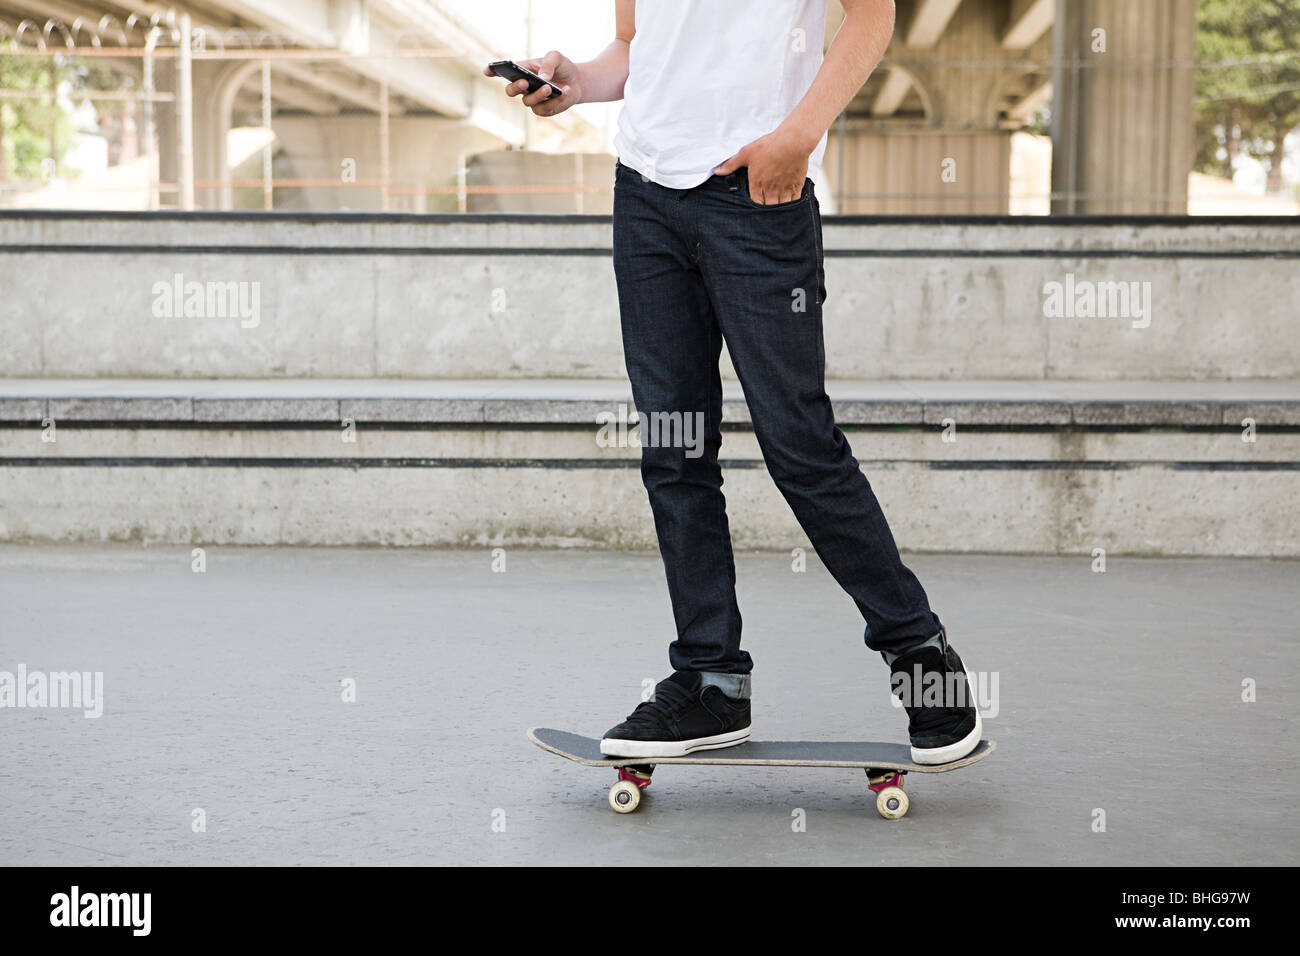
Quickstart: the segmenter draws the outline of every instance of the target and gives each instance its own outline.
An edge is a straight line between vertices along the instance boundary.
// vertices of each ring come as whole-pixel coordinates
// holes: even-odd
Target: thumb
[[[545,56],[538,61],[538,66],[533,70],[538,76],[550,82],[559,67],[563,59],[562,55],[557,51],[553,50],[548,52]]]
[[[713,172],[718,175],[727,175],[739,168],[746,165],[746,160],[747,148],[740,151],[729,158],[721,164],[714,168]]]

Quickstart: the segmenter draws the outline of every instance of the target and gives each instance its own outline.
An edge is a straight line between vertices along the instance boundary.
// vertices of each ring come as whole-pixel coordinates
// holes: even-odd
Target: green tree
[[[1300,126],[1300,5],[1294,0],[1199,0],[1197,50],[1196,167],[1200,170],[1230,178],[1240,155],[1250,156],[1265,163],[1270,191],[1282,189],[1282,163],[1285,137]]]
[[[42,173],[42,164],[58,146],[60,139],[66,142],[68,121],[53,98],[51,91],[57,88],[57,76],[49,61],[32,57],[0,56],[0,89],[22,94],[43,93],[42,97],[6,98],[0,101],[0,178],[38,179]]]
[[[0,54],[0,90],[39,95],[0,98],[0,182],[10,179],[41,181],[59,166],[71,144],[73,120],[66,101],[76,101],[85,92],[120,90],[125,83],[122,75],[97,63],[88,64],[62,56],[42,57]]]

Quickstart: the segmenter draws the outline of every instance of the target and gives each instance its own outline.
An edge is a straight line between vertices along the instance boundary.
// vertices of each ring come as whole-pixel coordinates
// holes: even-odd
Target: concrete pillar
[[[160,205],[164,208],[175,208],[178,203],[177,185],[179,177],[177,104],[174,99],[171,103],[156,104],[154,113],[158,148],[158,160],[159,182],[168,188],[161,194]],[[155,84],[158,92],[176,95],[178,91],[176,58],[155,60]]]
[[[1197,0],[1058,0],[1054,111],[1052,185],[1054,214],[1186,214],[1187,182],[1194,158],[1193,99]]]
[[[215,161],[216,180],[222,184],[216,188],[216,201],[206,207],[230,211],[233,207],[233,194],[228,153],[228,134],[231,128],[232,113],[236,96],[243,83],[262,68],[258,61],[233,60],[221,67],[213,79],[210,99],[211,111],[204,110],[210,124],[210,132],[216,148]]]
[[[194,87],[197,92],[194,104],[194,139],[196,188],[195,193],[197,209],[220,209],[221,188],[212,184],[222,180],[221,160],[224,155],[225,134],[229,126],[229,116],[223,122],[219,114],[219,97],[213,92],[217,89],[220,74],[225,65],[222,61],[199,60],[194,63]]]
[[[826,174],[835,187],[837,214],[1007,214],[1010,208],[1011,131],[992,129],[891,129],[879,132],[852,120],[833,127],[824,162]]]
[[[1024,63],[1047,60],[1050,46],[1039,30],[1025,28],[1021,46],[1005,44],[1011,8],[1006,0],[910,0],[898,3],[898,26],[874,84],[869,118],[851,117],[833,128],[824,164],[840,202],[836,212],[851,214],[910,213],[959,214],[1000,214],[1009,212],[1011,132],[1002,121],[1008,95],[1036,71]],[[917,103],[925,116],[916,117]]]

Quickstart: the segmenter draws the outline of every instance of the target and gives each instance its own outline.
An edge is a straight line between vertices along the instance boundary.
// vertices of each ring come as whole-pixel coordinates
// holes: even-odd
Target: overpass
[[[228,154],[229,133],[234,125],[273,127],[279,156],[290,165],[274,174],[320,192],[310,204],[344,205],[329,190],[351,176],[374,183],[383,196],[374,206],[388,209],[389,185],[418,178],[437,180],[453,176],[467,154],[525,144],[534,132],[520,106],[501,95],[500,84],[480,75],[483,64],[503,54],[434,0],[204,0],[167,6],[135,0],[0,0],[0,46],[13,42],[6,52],[71,52],[96,59],[129,78],[142,113],[141,130],[155,129],[164,206],[230,209],[239,180],[231,168],[240,158]],[[552,139],[538,144],[555,148],[586,124],[567,116],[539,131]],[[198,194],[193,206],[186,198],[191,188]]]
[[[1197,0],[898,0],[895,35],[883,62],[834,126],[827,153],[827,173],[837,192],[837,211],[848,213],[1003,213],[1008,211],[1012,135],[1046,106],[1052,106],[1052,211],[1069,214],[1186,214],[1187,182],[1194,159],[1192,105]],[[828,23],[828,37],[839,25],[842,9]]]
[[[146,111],[142,126],[158,125],[159,168],[166,204],[187,208],[191,182],[199,209],[271,205],[267,179],[276,179],[275,208],[363,208],[412,211],[549,211],[549,205],[521,200],[466,205],[464,168],[469,157],[494,154],[481,171],[487,180],[502,186],[557,190],[571,212],[585,182],[603,183],[604,137],[572,114],[536,124],[479,72],[484,61],[502,54],[435,0],[204,0],[167,7],[138,0],[0,0],[0,45],[16,36],[21,48],[132,47],[142,55],[104,60],[135,76]],[[836,211],[847,213],[1004,213],[1012,211],[1012,135],[1052,104],[1051,209],[1066,214],[1184,214],[1193,155],[1192,104],[1197,0],[897,0],[897,29],[882,63],[833,128],[825,165]],[[228,132],[237,125],[272,128],[278,143],[263,148],[261,169],[228,153]],[[529,163],[500,151],[526,144],[543,152],[595,153],[586,161]],[[838,0],[830,0],[826,43],[844,17]],[[175,86],[182,72],[193,82]]]

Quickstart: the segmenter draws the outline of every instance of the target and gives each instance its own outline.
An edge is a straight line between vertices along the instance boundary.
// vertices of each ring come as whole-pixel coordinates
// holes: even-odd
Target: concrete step
[[[467,546],[580,546],[654,548],[655,538],[637,468],[640,452],[626,423],[631,410],[627,384],[610,380],[206,380],[8,379],[0,384],[0,540],[137,540],[180,543]],[[828,381],[840,422],[906,550],[950,552],[1300,556],[1300,382],[878,382]],[[733,532],[738,547],[790,549],[810,546],[766,474],[740,390],[725,387],[723,461]]]
[[[416,380],[394,379],[103,379],[0,378],[0,422],[33,421],[49,417],[65,422],[254,423],[336,423],[343,419],[380,424],[422,423],[593,424],[596,415],[632,401],[626,381],[607,379],[468,379]],[[1244,418],[1254,418],[1259,425],[1300,426],[1300,380],[1239,382],[983,381],[912,380],[876,381],[829,379],[826,384],[840,422],[848,424],[936,425],[951,417],[957,424],[991,426],[1239,426]],[[751,421],[739,383],[724,382],[724,422],[741,424]]]

